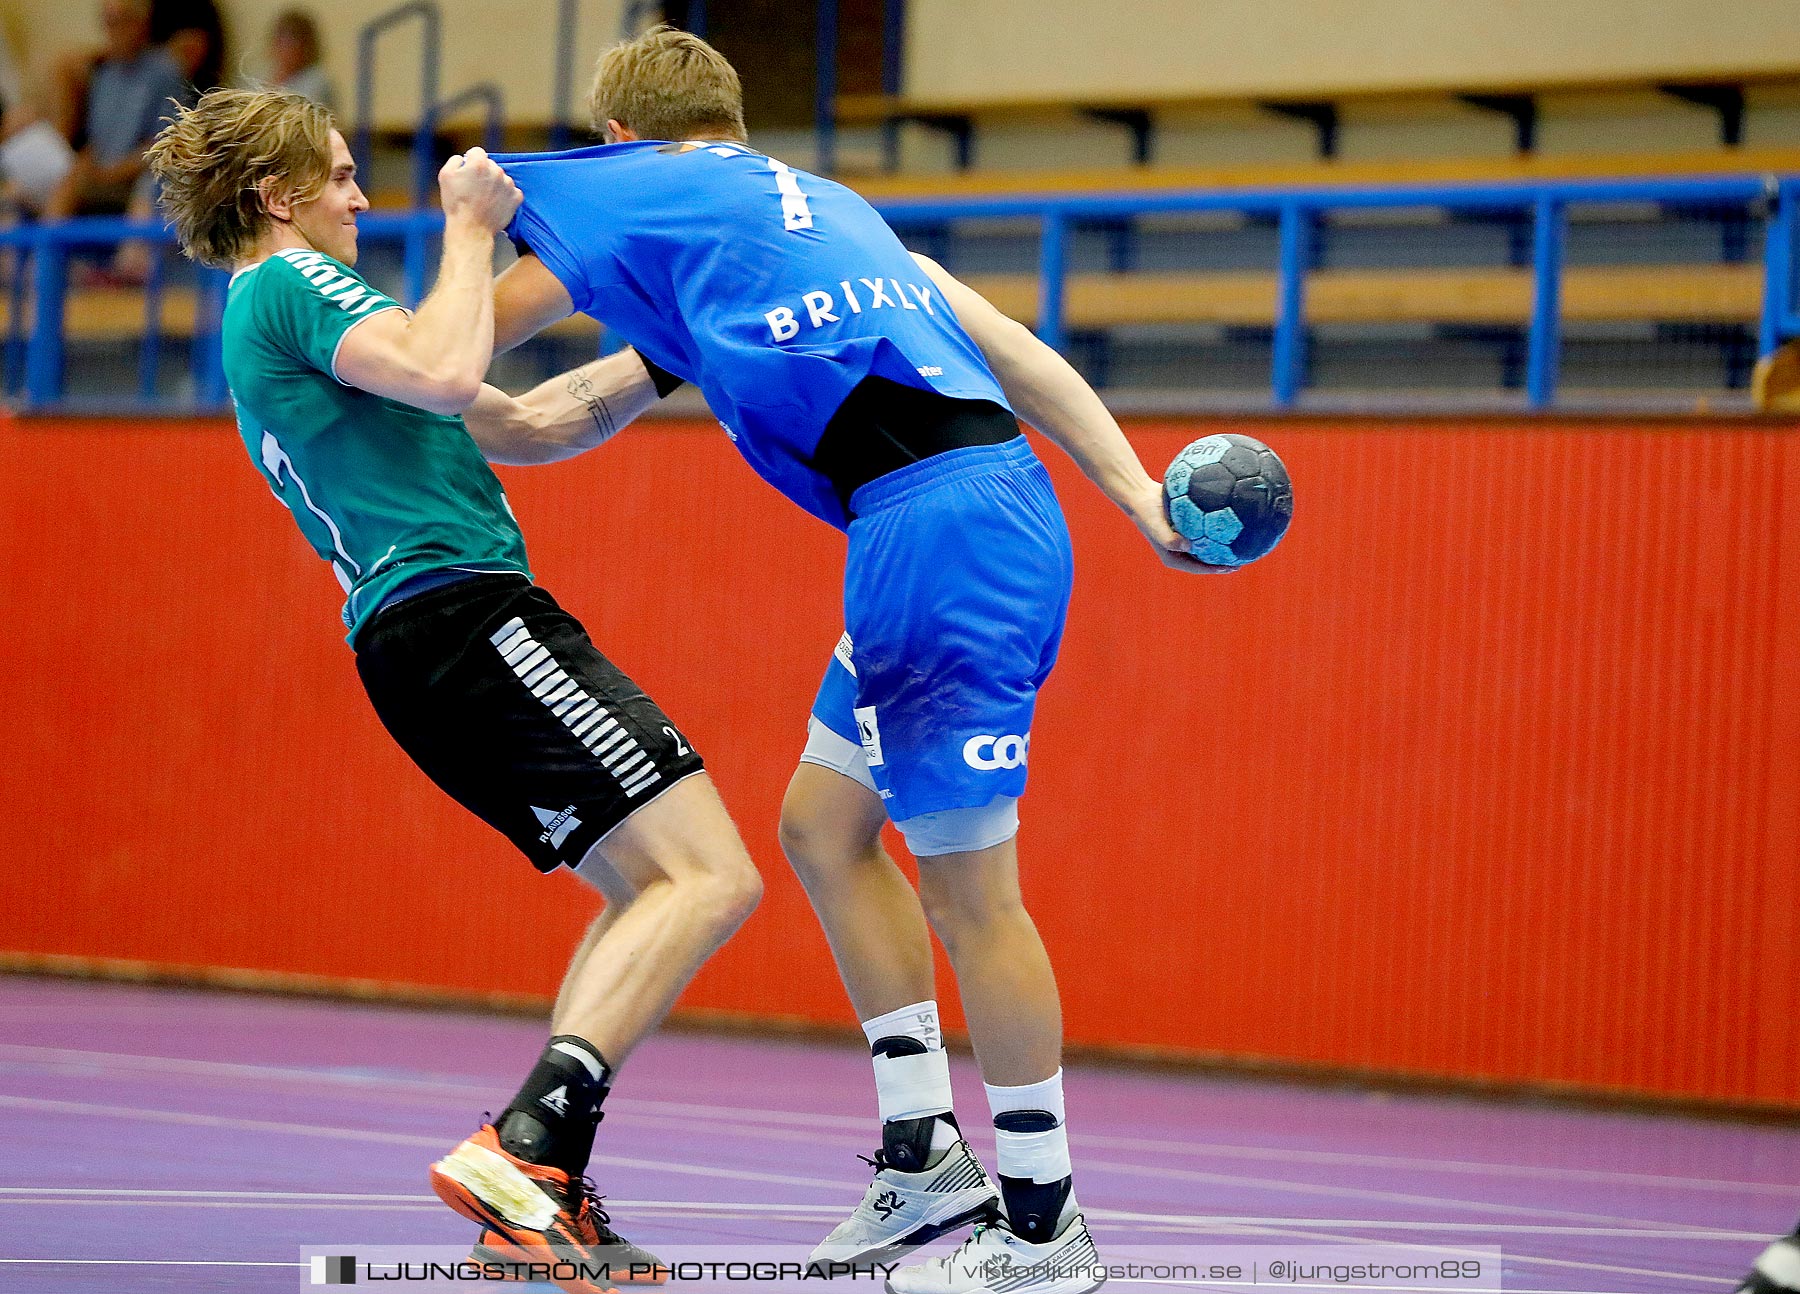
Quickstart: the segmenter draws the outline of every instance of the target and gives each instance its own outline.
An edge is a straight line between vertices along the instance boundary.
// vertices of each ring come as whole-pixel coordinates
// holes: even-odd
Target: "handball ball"
[[[1273,450],[1252,437],[1222,432],[1195,441],[1178,454],[1165,473],[1165,507],[1172,528],[1190,541],[1192,555],[1214,566],[1239,566],[1265,556],[1288,529],[1293,509],[1292,485],[1285,466]]]

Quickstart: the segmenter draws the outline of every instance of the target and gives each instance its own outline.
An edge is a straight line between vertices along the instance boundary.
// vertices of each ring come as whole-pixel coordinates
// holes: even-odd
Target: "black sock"
[[[524,1161],[560,1168],[574,1178],[584,1172],[590,1158],[604,1100],[612,1079],[612,1068],[591,1044],[574,1035],[553,1037],[495,1127],[503,1150]]]

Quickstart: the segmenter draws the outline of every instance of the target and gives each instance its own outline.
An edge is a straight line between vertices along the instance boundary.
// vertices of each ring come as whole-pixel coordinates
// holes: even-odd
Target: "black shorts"
[[[409,597],[380,612],[358,638],[357,669],[377,714],[399,745],[441,789],[512,841],[541,872],[579,864],[593,844],[674,783],[704,768],[702,760],[663,712],[629,678],[597,650],[579,623],[521,575],[479,575]]]

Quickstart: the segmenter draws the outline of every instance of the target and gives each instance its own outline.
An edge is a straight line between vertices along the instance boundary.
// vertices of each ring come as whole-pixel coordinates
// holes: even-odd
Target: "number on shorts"
[[[676,757],[684,757],[691,753],[691,748],[686,745],[680,734],[669,725],[663,725],[662,730],[669,735],[676,745]]]

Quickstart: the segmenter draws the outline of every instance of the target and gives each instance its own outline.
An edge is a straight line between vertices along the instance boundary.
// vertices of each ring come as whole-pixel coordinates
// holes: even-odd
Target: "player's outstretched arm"
[[[1164,512],[1163,486],[1147,472],[1120,427],[1093,390],[1068,362],[1026,327],[1007,316],[928,257],[915,253],[915,258],[932,279],[966,331],[977,344],[1016,412],[1070,455],[1085,474],[1133,521],[1167,566],[1188,571],[1224,571],[1189,555],[1189,542],[1171,527]]]
[[[532,337],[544,328],[572,314],[574,310],[573,301],[567,289],[536,255],[527,252],[498,276],[494,288],[495,330],[495,354],[504,353]]]
[[[479,148],[449,160],[439,174],[446,223],[437,285],[413,315],[395,309],[369,316],[344,335],[335,364],[337,376],[348,385],[437,413],[458,414],[475,399],[493,352],[493,239],[507,226],[522,197],[515,183]]]
[[[624,350],[553,378],[516,398],[486,384],[463,417],[471,435],[489,462],[511,465],[534,465],[565,460],[602,444],[654,404],[660,398],[654,381],[635,351]]]

